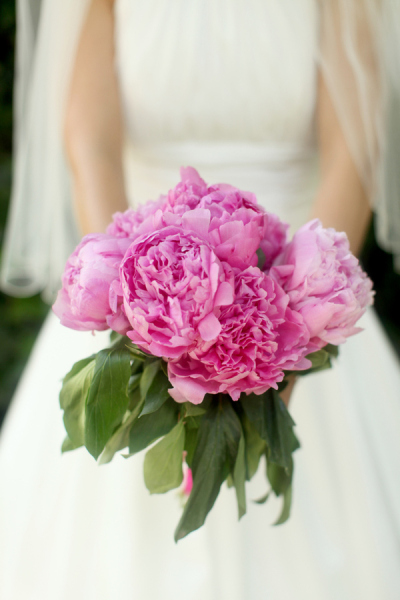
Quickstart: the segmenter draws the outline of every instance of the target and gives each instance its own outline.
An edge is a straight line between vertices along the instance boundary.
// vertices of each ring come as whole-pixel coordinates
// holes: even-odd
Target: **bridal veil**
[[[4,291],[13,295],[31,295],[43,290],[45,299],[51,301],[60,284],[60,278],[66,259],[79,239],[70,197],[70,187],[62,140],[64,106],[67,96],[68,84],[80,31],[90,0],[17,0],[17,39],[15,93],[14,169],[12,195],[2,259],[1,284]],[[396,0],[317,0],[320,11],[320,43],[315,59],[326,81],[356,166],[377,214],[377,236],[384,249],[400,255],[400,172],[396,163],[400,134],[400,13]]]
[[[72,210],[68,173],[62,144],[63,115],[69,79],[79,35],[89,0],[17,0],[17,38],[14,101],[14,149],[13,182],[10,207],[3,251],[1,280],[4,292],[18,296],[30,296],[44,289],[44,298],[51,301],[60,284],[60,277],[67,258],[79,238]]]

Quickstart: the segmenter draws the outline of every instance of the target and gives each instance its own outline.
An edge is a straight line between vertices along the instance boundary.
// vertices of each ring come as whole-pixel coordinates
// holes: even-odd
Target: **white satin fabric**
[[[305,220],[312,199],[316,176],[316,157],[313,126],[316,91],[316,55],[318,44],[318,13],[315,0],[302,0],[294,5],[290,0],[238,0],[231,2],[151,0],[147,2],[119,0],[116,5],[116,60],[127,127],[126,161],[127,187],[132,202],[154,197],[175,184],[180,165],[194,165],[208,182],[226,181],[255,192],[262,204],[298,225]],[[293,222],[292,211],[297,214]]]
[[[400,439],[399,364],[371,310],[363,317],[364,332],[346,342],[335,369],[299,381],[291,405],[302,447],[296,454],[293,513],[288,523],[275,529],[271,525],[280,509],[274,498],[264,507],[251,503],[268,489],[262,469],[248,488],[248,513],[238,525],[234,494],[224,486],[205,526],[175,546],[172,535],[182,507],[176,493],[150,497],[143,483],[141,455],[127,460],[117,456],[110,465],[99,467],[83,449],[60,457],[63,428],[57,401],[61,378],[75,361],[101,348],[107,341],[107,334],[87,334],[63,329],[51,314],[41,333],[7,419],[0,443],[0,599],[5,600],[288,600],[398,600],[400,585]],[[318,178],[314,129],[316,65],[314,60],[318,28],[318,14],[314,0],[213,0],[116,0],[116,59],[127,125],[126,176],[131,203],[156,197],[177,182],[180,165],[194,165],[209,183],[228,182],[257,193],[260,202],[297,228],[307,217]]]

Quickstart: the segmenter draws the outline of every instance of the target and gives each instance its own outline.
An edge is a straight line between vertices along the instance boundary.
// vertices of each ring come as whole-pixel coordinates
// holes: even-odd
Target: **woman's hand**
[[[289,406],[290,398],[295,384],[297,379],[296,375],[293,374],[288,377],[288,383],[285,389],[279,394],[286,406],[287,407]]]
[[[72,173],[76,214],[83,233],[104,231],[110,221],[113,213],[127,209],[122,162],[123,124],[117,79],[114,69],[114,27],[113,2],[109,0],[92,0],[79,43],[72,76],[65,117],[65,145]]]

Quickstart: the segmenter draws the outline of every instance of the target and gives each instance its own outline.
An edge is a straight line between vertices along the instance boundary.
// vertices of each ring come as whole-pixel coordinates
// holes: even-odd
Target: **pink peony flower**
[[[106,228],[106,233],[115,237],[127,237],[132,238],[136,236],[140,227],[144,221],[153,215],[162,207],[166,200],[166,196],[162,196],[156,201],[149,201],[145,204],[140,206],[136,209],[129,208],[123,213],[119,212],[113,213],[113,222]]]
[[[181,182],[169,192],[167,199],[158,211],[154,211],[149,219],[141,224],[136,234],[144,234],[171,225],[191,229],[208,241],[219,259],[229,263],[233,267],[245,268],[257,265],[258,259],[256,252],[260,246],[266,257],[265,268],[269,268],[277,255],[281,252],[286,242],[287,225],[282,223],[276,216],[268,213],[258,205],[255,195],[249,192],[244,192],[228,184],[219,184],[208,187],[194,168],[181,168]],[[200,230],[199,218],[203,222]]]
[[[285,369],[306,369],[312,365],[305,357],[309,335],[301,316],[288,307],[289,297],[275,281],[256,267],[250,267],[244,271],[234,270],[236,284],[234,303],[221,308],[219,319],[221,330],[216,340],[198,346],[176,359],[168,362],[169,379],[174,388],[169,393],[178,402],[190,401],[195,404],[202,402],[205,394],[227,393],[237,401],[241,393],[252,393],[261,394],[271,387],[277,388],[278,382],[282,381]]]
[[[232,303],[234,298],[233,276],[229,265],[220,262],[208,243],[195,233],[171,226],[137,238],[130,246],[121,265],[120,274],[126,314],[133,330],[127,333],[131,340],[153,355],[172,358],[178,357],[202,342],[209,342],[217,337],[221,328],[219,321],[221,307]]]
[[[214,235],[213,242],[217,244],[216,251],[221,259],[228,260],[231,254],[231,265],[243,268],[257,265],[257,259],[254,255],[258,248],[262,250],[265,256],[264,270],[270,267],[278,254],[282,251],[286,243],[286,233],[289,226],[281,222],[277,216],[266,211],[257,204],[256,196],[252,193],[242,191],[228,184],[217,184],[209,188],[210,193],[201,199],[200,206],[210,208],[212,217],[210,231],[219,230],[221,241]],[[252,241],[253,254],[246,250],[242,245],[245,240]]]
[[[53,306],[54,313],[59,317],[62,324],[70,328],[80,330],[105,330],[111,327],[121,333],[125,333],[129,325],[123,312],[122,301],[117,301],[111,308],[110,303],[110,287],[119,275],[119,267],[125,252],[131,241],[127,239],[118,239],[106,234],[92,234],[85,236],[67,261],[62,280],[63,285]]]
[[[227,262],[233,267],[238,267],[244,269],[250,266],[256,266],[258,261],[257,252],[266,229],[268,217],[266,213],[255,204],[246,200],[242,192],[230,186],[213,186],[217,189],[201,199],[199,204],[200,208],[209,212],[210,216],[210,222],[208,230],[208,238],[219,258]]]
[[[180,172],[181,180],[168,194],[165,209],[174,213],[181,214],[187,210],[191,210],[197,207],[202,197],[208,193],[208,188],[205,182],[194,168],[190,167],[181,167]]]
[[[289,295],[291,307],[302,315],[311,335],[311,349],[321,348],[329,342],[336,345],[345,342],[346,338],[360,331],[355,325],[367,307],[373,303],[372,282],[362,270],[358,261],[350,251],[346,234],[337,232],[333,229],[324,229],[319,220],[313,220],[300,228],[277,261],[277,265],[271,269],[271,274]]]

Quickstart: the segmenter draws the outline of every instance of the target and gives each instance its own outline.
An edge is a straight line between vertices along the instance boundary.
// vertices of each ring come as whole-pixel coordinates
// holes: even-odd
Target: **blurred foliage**
[[[49,307],[38,297],[20,299],[10,297],[0,293],[0,421],[1,421],[12,396],[37,334]],[[0,244],[3,238],[10,192],[11,178],[12,122],[12,104],[14,43],[15,31],[15,0],[0,0],[0,7]]]
[[[361,258],[364,267],[374,283],[374,288],[376,292],[375,301],[374,305],[379,317],[387,332],[399,356],[400,356],[400,313],[399,309],[400,289],[400,275],[394,272],[393,267],[393,256],[377,246],[374,234],[374,224],[372,223],[365,243]]]
[[[13,76],[13,55],[15,32],[15,11],[14,0],[1,0],[0,5],[0,107],[0,157],[2,158],[10,152],[12,140],[12,98]]]

